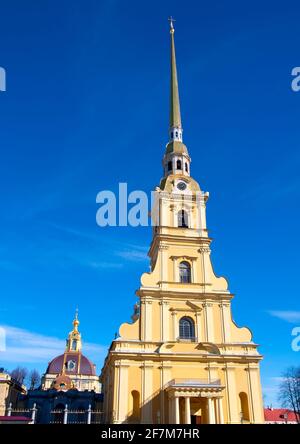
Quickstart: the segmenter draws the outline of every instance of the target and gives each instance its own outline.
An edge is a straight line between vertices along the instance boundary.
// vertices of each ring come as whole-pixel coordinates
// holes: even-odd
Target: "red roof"
[[[0,422],[3,421],[21,421],[28,422],[32,420],[30,417],[20,416],[0,416]]]
[[[294,412],[288,409],[280,409],[266,408],[265,407],[264,412],[265,421],[280,422],[289,422],[294,421],[292,422],[297,422],[297,420],[296,416]]]
[[[86,357],[80,353],[74,353],[66,352],[63,354],[58,356],[51,361],[48,366],[46,373],[53,374],[59,374],[63,372],[70,376],[79,374],[93,376],[95,375],[95,368],[92,362]],[[63,368],[64,362],[70,360],[68,359],[75,361],[75,366],[74,371],[69,371]]]

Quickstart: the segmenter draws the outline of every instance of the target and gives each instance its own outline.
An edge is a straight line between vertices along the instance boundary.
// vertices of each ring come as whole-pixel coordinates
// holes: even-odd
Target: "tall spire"
[[[171,74],[170,97],[170,112],[169,133],[171,141],[182,141],[182,128],[181,121],[180,106],[179,95],[177,74],[176,59],[175,49],[174,34],[174,26],[173,24],[175,20],[172,17],[169,19],[170,23],[171,47]]]

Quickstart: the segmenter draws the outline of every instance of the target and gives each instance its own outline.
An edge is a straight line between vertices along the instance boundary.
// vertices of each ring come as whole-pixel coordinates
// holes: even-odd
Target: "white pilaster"
[[[176,341],[179,336],[179,332],[177,318],[177,313],[176,311],[172,311],[171,313],[172,317],[173,331],[173,340]]]
[[[202,312],[198,311],[195,313],[196,317],[196,326],[197,342],[203,342],[203,340],[201,332],[201,313]]]
[[[175,424],[180,424],[180,418],[179,401],[179,397],[175,396]]]

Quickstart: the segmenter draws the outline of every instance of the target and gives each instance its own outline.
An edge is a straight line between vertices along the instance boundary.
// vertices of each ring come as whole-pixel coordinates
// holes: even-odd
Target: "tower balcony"
[[[184,238],[208,238],[208,231],[207,229],[199,228],[189,228],[169,226],[156,226],[153,228],[153,232],[154,236],[171,236],[175,239]]]

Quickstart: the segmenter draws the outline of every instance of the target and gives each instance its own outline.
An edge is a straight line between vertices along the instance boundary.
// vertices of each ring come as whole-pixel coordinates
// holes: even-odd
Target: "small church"
[[[264,418],[259,364],[262,358],[253,339],[251,331],[245,327],[238,327],[232,319],[231,308],[232,295],[226,279],[215,275],[211,260],[211,243],[206,222],[206,209],[209,193],[203,191],[199,184],[191,175],[191,158],[187,147],[183,142],[183,130],[181,117],[175,51],[174,27],[172,19],[170,28],[171,50],[171,78],[169,138],[163,157],[163,176],[156,190],[155,208],[151,209],[158,222],[153,226],[153,236],[149,251],[151,271],[141,275],[141,285],[137,292],[139,300],[132,318],[134,322],[121,324],[119,335],[111,344],[102,369],[101,378],[104,400],[104,423],[181,424],[215,424],[264,423]]]

